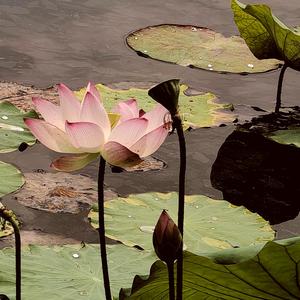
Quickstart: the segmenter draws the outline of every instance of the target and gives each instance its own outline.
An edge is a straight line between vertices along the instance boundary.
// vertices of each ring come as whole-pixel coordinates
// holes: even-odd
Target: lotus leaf
[[[214,200],[205,196],[199,195],[185,196],[185,222],[184,243],[186,249],[195,253],[199,254],[215,252],[216,250],[253,245],[262,243],[273,239],[274,233],[269,224],[258,215],[249,211],[243,207],[235,207],[225,201]],[[120,241],[129,246],[138,246],[144,249],[149,250],[153,249],[152,242],[152,233],[155,225],[163,209],[167,209],[169,214],[173,220],[177,220],[177,207],[178,197],[176,192],[171,193],[150,193],[131,195],[127,198],[118,198],[105,202],[105,210],[106,232],[107,237]],[[98,227],[98,215],[95,208],[89,214],[92,225],[96,228]]]
[[[152,26],[141,29],[130,34],[127,38],[127,42],[130,47],[142,56],[186,66],[225,73],[255,73],[264,72],[278,68],[279,61],[274,59],[261,61],[254,57],[243,39],[237,36],[226,37],[221,34],[207,28],[185,25],[172,25],[164,24],[162,25]]]
[[[294,28],[290,28],[285,25],[276,17],[272,13],[270,8],[266,5],[261,4],[253,5],[246,5],[236,0],[232,0],[232,9],[234,14],[234,18],[241,35],[254,55],[259,59],[274,58],[285,61],[288,66],[299,71],[300,69],[300,34],[298,30]]]
[[[5,195],[15,191],[21,187],[24,183],[25,182],[24,177],[20,171],[15,167],[9,164],[0,161],[0,197],[2,197]]]
[[[62,299],[67,300],[81,299],[97,300],[105,298],[104,293],[100,265],[99,250],[99,246],[93,245],[70,245],[49,247],[32,245],[22,249],[22,295],[24,299],[39,300],[41,299],[54,300]],[[141,251],[120,245],[108,245],[107,248],[110,271],[112,294],[117,297],[119,289],[123,286],[130,286],[133,278],[135,274],[146,274],[154,260],[153,254],[145,251]],[[7,294],[11,300],[15,300],[15,288],[14,284],[15,280],[14,263],[14,249],[10,248],[6,248],[0,251],[0,281],[1,293]]]
[[[298,147],[300,147],[300,128],[289,128],[291,129],[284,130],[280,130],[273,132],[272,133],[269,137],[273,140],[279,143],[284,144],[292,144]]]
[[[188,85],[181,85],[180,90],[180,111],[184,122],[185,128],[190,127],[206,127],[219,125],[219,124],[233,121],[236,116],[230,112],[231,105],[223,104],[219,103],[217,97],[211,93],[207,93],[195,95],[187,95],[188,89]],[[136,88],[131,88],[122,90],[120,89],[114,89],[98,83],[96,86],[100,93],[106,109],[110,111],[119,101],[134,98],[138,100],[140,107],[147,111],[151,109],[156,103],[148,94],[148,89]],[[85,92],[85,88],[76,93],[79,98],[83,98]]]
[[[207,299],[211,300],[218,299],[239,299],[243,300],[258,299],[270,300],[287,299],[299,299],[300,295],[298,266],[300,259],[300,239],[281,244],[274,242],[268,242],[260,252],[256,256],[249,260],[236,264],[228,264],[226,265],[218,264],[205,257],[198,256],[189,252],[185,252],[184,257],[183,288],[183,299],[195,300],[202,299]],[[145,300],[157,298],[162,299],[168,299],[168,280],[166,267],[162,262],[158,261],[153,264],[150,271],[150,275],[147,279],[137,276],[133,282],[132,291],[128,290],[121,291],[120,299],[134,299]]]
[[[11,152],[18,149],[19,146],[23,143],[30,145],[32,145],[37,141],[27,128],[23,121],[23,119],[28,117],[35,118],[38,116],[34,111],[32,111],[25,113],[21,111],[12,104],[8,102],[1,102],[0,105],[0,153]]]

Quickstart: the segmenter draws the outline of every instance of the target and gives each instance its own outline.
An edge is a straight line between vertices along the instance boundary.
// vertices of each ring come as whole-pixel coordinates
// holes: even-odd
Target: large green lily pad
[[[32,245],[22,249],[22,295],[24,299],[38,300],[42,299],[53,300],[61,299],[66,300],[82,299],[97,300],[105,298],[102,280],[102,271],[100,267],[99,246],[93,245],[72,245],[48,247]],[[141,251],[121,245],[108,245],[107,249],[112,292],[117,298],[119,290],[122,286],[130,287],[135,274],[146,274],[155,259],[152,253]],[[0,251],[0,279],[1,293],[7,294],[11,300],[15,300],[14,296],[15,292],[14,251],[12,248],[7,248]]]
[[[243,207],[235,207],[225,201],[214,200],[205,196],[199,195],[186,196],[184,243],[187,250],[199,254],[214,252],[219,249],[226,249],[236,247],[242,247],[261,243],[274,239],[274,233],[268,223],[258,215],[249,211]],[[148,193],[131,195],[127,198],[118,198],[105,202],[105,213],[106,235],[111,238],[120,241],[129,246],[138,246],[144,249],[149,250],[153,249],[152,242],[152,233],[155,225],[163,209],[167,209],[173,220],[177,220],[177,207],[178,197],[176,192],[171,193]],[[96,229],[98,226],[98,215],[95,208],[89,215],[92,224]]]
[[[282,130],[278,130],[274,132],[273,131],[269,137],[270,138],[275,141],[282,144],[292,144],[298,147],[300,147],[300,128],[290,128],[292,129]]]
[[[0,197],[2,197],[5,195],[15,191],[21,187],[24,183],[25,182],[23,174],[15,167],[9,164],[0,161]]]
[[[274,58],[282,60],[286,62],[288,66],[297,70],[300,70],[300,32],[295,28],[290,28],[285,25],[276,17],[272,13],[270,8],[266,5],[261,4],[253,5],[246,5],[236,0],[232,0],[232,8],[234,15],[234,19],[242,37],[245,41],[252,52],[258,59]]]
[[[233,105],[219,103],[218,99],[213,93],[196,93],[196,95],[188,95],[188,85],[181,85],[180,90],[180,112],[184,121],[185,128],[192,127],[205,127],[216,126],[222,123],[231,122],[237,117],[231,111]],[[126,89],[114,89],[102,84],[97,84],[96,86],[100,93],[106,109],[110,111],[118,102],[133,98],[138,100],[139,107],[146,111],[150,110],[157,104],[148,94],[148,89],[134,87]],[[79,98],[82,98],[85,93],[85,88],[76,93]]]
[[[185,25],[172,25],[164,24],[162,25],[152,26],[141,29],[130,34],[127,38],[128,45],[140,55],[163,61],[179,64],[179,65],[199,68],[211,71],[216,71],[224,73],[253,73],[264,72],[278,68],[280,62],[274,59],[261,61],[255,58],[247,46],[243,39],[237,36],[226,37],[221,34],[207,28]]]
[[[275,242],[269,242],[265,246],[255,257],[249,260],[238,264],[226,265],[217,264],[207,258],[186,252],[184,256],[183,291],[183,299],[195,300],[202,299],[208,299],[212,300],[217,299],[236,299],[247,300],[254,299],[275,300],[284,299],[300,299],[299,275],[298,271],[300,258],[300,240],[281,245]],[[152,265],[149,278],[137,276],[133,282],[132,293],[128,290],[121,293],[120,300],[129,299],[134,299],[145,300],[157,298],[162,299],[168,299],[168,280],[166,267],[162,262],[158,261]]]
[[[1,102],[0,105],[0,153],[11,152],[19,148],[20,144],[25,143],[29,145],[33,145],[36,141],[35,137],[29,131],[24,123],[23,118],[36,118],[37,114],[33,111],[25,113],[17,108],[12,104],[8,102]]]

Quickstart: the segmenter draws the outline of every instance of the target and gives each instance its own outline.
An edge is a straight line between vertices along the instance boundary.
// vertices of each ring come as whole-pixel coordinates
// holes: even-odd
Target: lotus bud
[[[177,259],[181,249],[182,245],[182,237],[180,232],[177,226],[164,209],[157,223],[154,230],[153,237],[153,243],[155,251],[157,255],[160,259],[168,264],[173,263]]]
[[[0,294],[0,300],[9,300],[9,299],[6,295],[2,294]]]
[[[167,109],[168,109],[171,114],[172,117],[176,115],[178,111],[178,101],[180,90],[180,88],[179,79],[172,79],[167,81],[166,81],[159,84],[152,88],[148,91],[148,95],[150,96],[156,101],[162,105]]]

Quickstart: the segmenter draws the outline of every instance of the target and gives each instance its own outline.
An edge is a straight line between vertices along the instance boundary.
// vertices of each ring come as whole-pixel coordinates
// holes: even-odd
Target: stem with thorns
[[[185,185],[186,161],[186,147],[184,134],[182,125],[182,121],[179,115],[177,113],[173,118],[173,125],[176,130],[178,136],[180,151],[180,160],[179,183],[179,190],[178,213],[178,227],[183,239],[184,225],[184,207]],[[177,262],[177,300],[182,300],[183,275],[183,242],[182,244]]]
[[[175,296],[174,279],[174,262],[170,262],[172,263],[167,263],[168,272],[169,286],[169,300],[175,300]]]
[[[103,278],[105,292],[106,300],[110,300],[112,299],[111,294],[108,268],[106,248],[105,232],[104,211],[104,184],[105,166],[106,162],[104,158],[100,156],[99,168],[98,177],[98,211],[99,227],[98,229],[100,245],[100,250],[102,266]]]

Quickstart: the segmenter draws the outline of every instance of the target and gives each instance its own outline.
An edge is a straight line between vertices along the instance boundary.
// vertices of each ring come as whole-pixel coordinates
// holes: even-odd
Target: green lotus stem
[[[9,222],[12,226],[14,230],[15,240],[15,263],[16,283],[16,300],[21,300],[21,240],[19,228],[12,211],[7,209],[3,206],[1,204],[0,209],[0,217]]]
[[[175,300],[175,296],[174,279],[174,262],[170,263],[167,264],[168,271],[169,287],[169,300]]]
[[[98,229],[100,245],[100,252],[102,265],[103,279],[105,292],[106,300],[110,300],[112,299],[111,294],[108,268],[106,248],[105,230],[104,213],[104,183],[105,167],[106,163],[105,159],[101,156],[100,157],[98,177],[98,211],[99,227]]]
[[[276,104],[275,109],[275,113],[279,113],[280,108],[281,106],[281,102],[282,86],[283,82],[284,74],[288,66],[286,63],[285,63],[281,69],[281,70],[278,82],[277,91]]]
[[[185,184],[186,162],[186,147],[184,134],[182,125],[182,121],[179,115],[177,113],[173,118],[173,125],[176,130],[178,136],[180,151],[180,160],[179,183],[179,190],[178,213],[178,227],[183,239],[184,227],[184,210]],[[182,300],[183,276],[183,242],[181,247],[177,261],[177,300]]]

